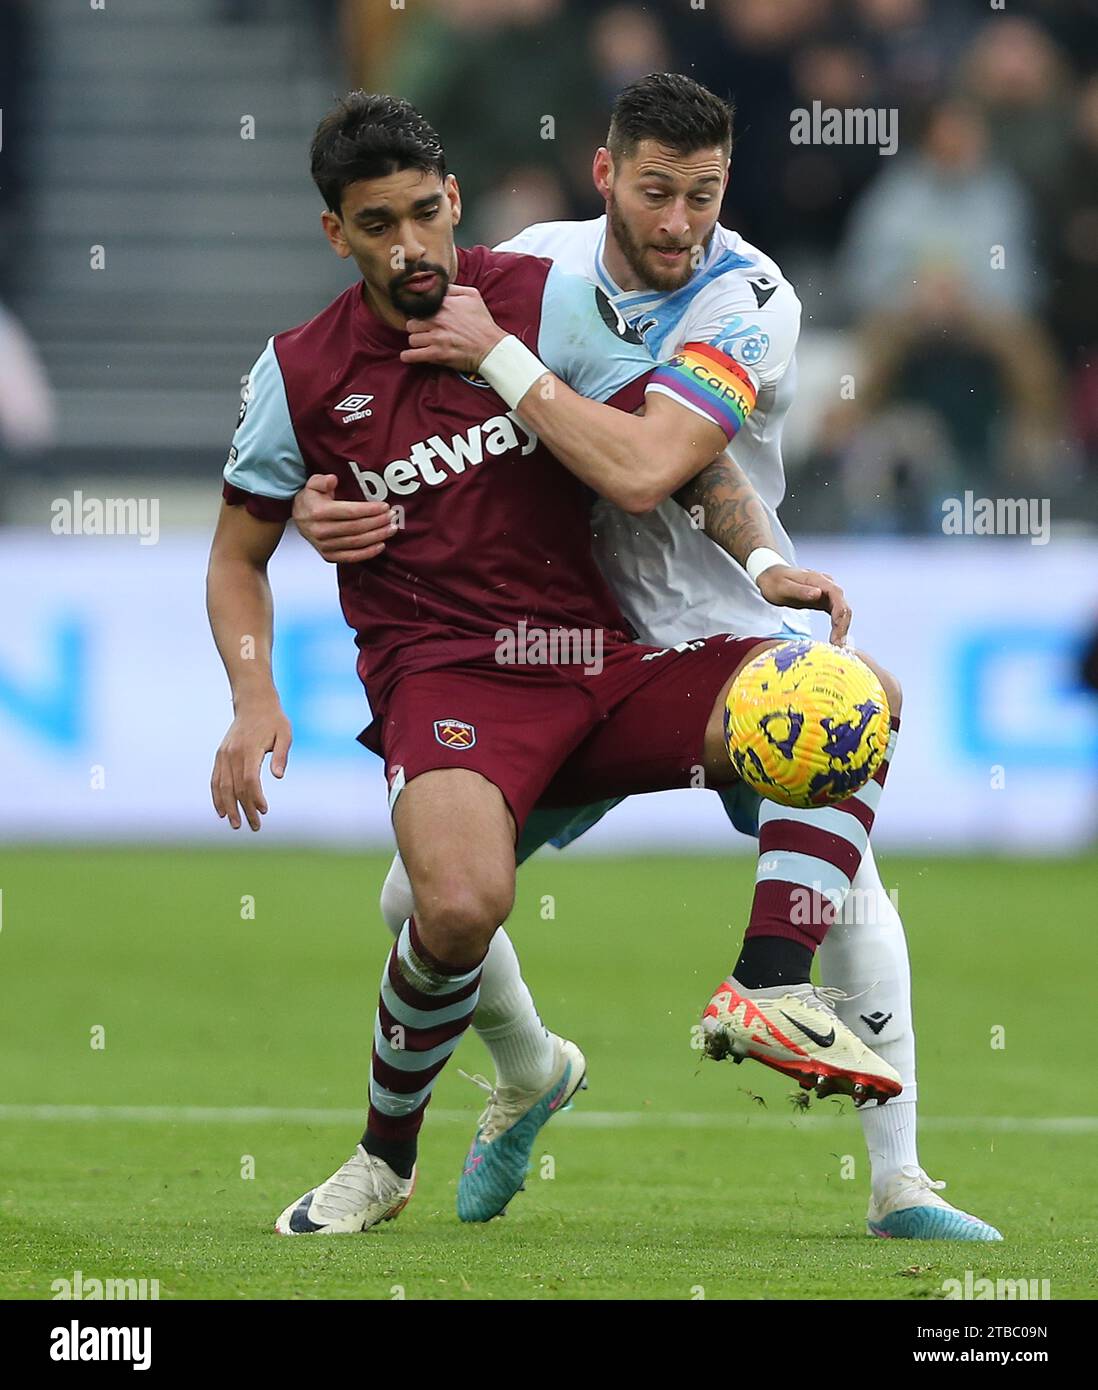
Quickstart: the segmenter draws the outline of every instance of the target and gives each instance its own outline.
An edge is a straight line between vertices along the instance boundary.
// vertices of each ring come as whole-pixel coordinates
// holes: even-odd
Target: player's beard
[[[651,288],[665,293],[674,291],[686,284],[694,272],[696,257],[691,254],[683,257],[682,266],[668,267],[660,265],[650,244],[641,242],[634,237],[615,199],[612,195],[608,202],[608,218],[614,237],[628,264],[645,288]]]
[[[449,287],[450,279],[448,272],[438,264],[421,261],[404,269],[401,273],[390,280],[388,287],[389,298],[396,309],[410,318],[424,319],[433,317],[440,309]],[[403,290],[404,283],[413,276],[430,272],[438,276],[438,283],[430,293],[416,293]]]

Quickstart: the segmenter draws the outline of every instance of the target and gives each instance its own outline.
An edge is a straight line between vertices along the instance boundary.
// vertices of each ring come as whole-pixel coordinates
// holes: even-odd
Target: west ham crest
[[[457,719],[443,719],[434,721],[434,732],[437,741],[445,747],[461,750],[473,747],[476,742],[476,731],[474,725]]]

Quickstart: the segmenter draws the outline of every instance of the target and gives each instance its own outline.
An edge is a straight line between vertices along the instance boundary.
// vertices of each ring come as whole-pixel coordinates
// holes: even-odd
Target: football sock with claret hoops
[[[375,1024],[371,1071],[369,1112],[362,1148],[390,1163],[399,1176],[410,1177],[409,1157],[414,1162],[416,1141],[436,1078],[471,1023],[476,1008],[483,960],[461,964],[441,961],[423,946],[413,917],[409,917],[393,947],[383,973]]]
[[[784,971],[803,969],[803,955],[799,965],[777,947],[759,952],[750,944],[757,939],[780,938],[802,945],[812,957],[843,904],[864,854],[897,739],[900,720],[893,715],[886,753],[874,776],[857,793],[833,805],[808,809],[785,807],[764,798],[759,811],[759,859],[752,908],[741,957],[732,975],[748,987],[759,988],[807,981],[807,973],[798,981],[782,976]],[[744,961],[755,984],[748,986],[740,971]]]
[[[496,931],[483,964],[478,1003],[472,1026],[490,1052],[499,1085],[537,1091],[549,1081],[556,1063],[556,1053],[522,975],[516,950],[504,927]],[[411,886],[400,855],[395,856],[381,892],[381,911],[393,935],[398,937],[413,908]]]

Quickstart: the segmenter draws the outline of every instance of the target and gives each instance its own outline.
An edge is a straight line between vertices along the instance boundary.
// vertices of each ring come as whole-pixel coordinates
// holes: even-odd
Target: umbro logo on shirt
[[[334,412],[344,413],[343,423],[348,424],[365,417],[371,417],[373,412],[369,409],[365,408],[375,397],[371,394],[352,393],[346,397],[338,404],[332,408]]]

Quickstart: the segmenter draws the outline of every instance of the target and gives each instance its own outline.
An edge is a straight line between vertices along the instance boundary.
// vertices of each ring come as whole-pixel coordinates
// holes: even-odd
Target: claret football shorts
[[[500,788],[520,832],[534,805],[578,805],[609,797],[696,785],[709,714],[726,681],[760,639],[721,634],[667,649],[622,642],[606,643],[597,665],[500,665],[491,659],[411,674],[397,682],[382,716],[360,738],[385,759],[391,809],[405,786],[424,771],[466,767]]]

